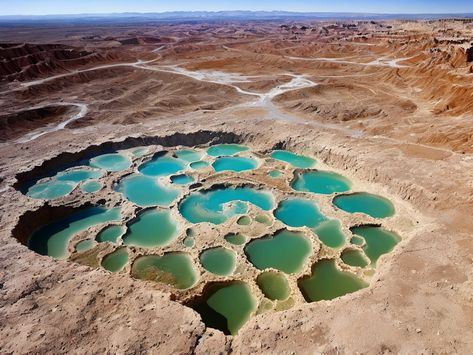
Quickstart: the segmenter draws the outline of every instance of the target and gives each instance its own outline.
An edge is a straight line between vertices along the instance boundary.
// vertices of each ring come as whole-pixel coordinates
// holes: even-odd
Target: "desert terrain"
[[[2,353],[133,353],[137,352],[168,353],[386,354],[393,353],[425,354],[468,353],[473,352],[473,37],[473,20],[451,20],[421,21],[279,21],[162,23],[158,24],[0,27],[0,348]],[[124,273],[110,273],[85,259],[59,260],[33,252],[24,242],[36,228],[84,203],[115,206],[123,201],[112,190],[87,197],[77,191],[52,202],[28,197],[21,186],[42,178],[73,161],[113,151],[151,145],[169,149],[179,146],[204,148],[215,143],[241,143],[260,153],[282,148],[311,157],[353,181],[355,185],[391,199],[399,214],[385,223],[403,237],[392,253],[381,258],[367,288],[332,300],[308,303],[302,298],[286,310],[266,312],[252,316],[234,336],[205,325],[198,313],[184,304],[203,291],[203,285],[181,294],[157,283],[140,281]],[[262,183],[286,194],[286,179],[280,186],[258,172],[227,180]],[[373,222],[345,216],[334,212],[347,226]],[[219,179],[210,173],[201,184],[208,189]],[[105,176],[104,184],[112,187],[119,179],[114,174]],[[216,230],[204,226],[200,231],[204,241]],[[133,217],[132,205],[124,204],[125,212]]]

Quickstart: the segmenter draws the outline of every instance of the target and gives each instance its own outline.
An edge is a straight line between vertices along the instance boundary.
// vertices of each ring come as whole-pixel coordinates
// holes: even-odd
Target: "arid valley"
[[[366,354],[470,354],[473,347],[473,20],[293,20],[127,22],[0,26],[0,353],[107,353]],[[284,284],[288,295],[272,297],[263,280],[273,277]],[[208,300],[223,290],[242,301],[226,308],[225,300],[214,307]],[[323,268],[344,285],[324,294]],[[343,241],[337,244],[320,228],[334,220]],[[210,251],[218,251],[230,262],[226,271],[211,263]],[[147,217],[157,219],[158,240],[142,231]],[[393,245],[370,244],[370,228],[381,232]],[[370,199],[354,209],[349,199],[364,194]],[[108,265],[118,252],[127,254],[122,266]],[[102,236],[111,227],[122,229],[113,241]],[[279,240],[276,260],[269,260],[270,243]],[[299,240],[297,256],[281,247]],[[79,227],[81,213],[96,222]],[[52,242],[60,233],[64,239],[54,252]],[[133,183],[151,188],[134,192]],[[327,191],[308,180],[326,183]],[[246,310],[231,315],[232,307]],[[82,172],[86,178],[67,177]]]

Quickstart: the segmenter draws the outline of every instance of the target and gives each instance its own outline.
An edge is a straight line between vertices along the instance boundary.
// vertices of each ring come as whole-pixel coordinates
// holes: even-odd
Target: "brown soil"
[[[0,29],[1,74],[0,89],[1,122],[0,165],[0,348],[4,353],[81,352],[231,353],[473,353],[473,258],[473,121],[473,95],[470,42],[461,40],[473,36],[471,21],[453,21],[328,23],[210,23],[88,27],[54,28]],[[368,289],[328,302],[299,304],[290,309],[256,316],[234,338],[204,326],[197,313],[175,301],[175,297],[155,283],[134,281],[126,275],[109,273],[87,261],[91,267],[39,256],[13,238],[13,232],[27,234],[27,228],[17,226],[20,216],[45,206],[76,206],[83,202],[79,193],[53,203],[28,198],[17,189],[19,181],[46,173],[58,164],[91,152],[102,143],[101,149],[111,149],[110,141],[171,146],[205,144],[218,140],[219,135],[201,132],[226,132],[228,137],[265,151],[280,143],[295,151],[311,155],[357,182],[387,195],[403,212],[398,227],[405,232],[400,247],[381,261]],[[53,105],[61,101],[88,105],[87,115],[62,130],[46,134],[28,143],[19,143],[17,138],[63,121],[77,108]],[[175,66],[194,72],[204,70],[249,77],[247,82],[192,78],[175,71]],[[318,85],[286,92],[262,103],[257,96],[302,77]]]
[[[76,114],[78,110],[76,107],[51,105],[43,107],[28,109],[9,114],[0,115],[0,142],[6,142],[20,137],[38,128],[46,126],[51,123],[59,123],[68,119],[72,115]]]

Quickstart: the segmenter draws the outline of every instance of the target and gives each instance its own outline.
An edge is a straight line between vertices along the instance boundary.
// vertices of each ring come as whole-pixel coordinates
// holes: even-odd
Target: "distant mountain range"
[[[416,20],[457,18],[473,18],[473,13],[457,14],[387,14],[365,13],[318,12],[297,12],[275,11],[221,11],[217,12],[203,11],[188,12],[182,11],[176,12],[150,13],[121,13],[99,14],[80,14],[46,15],[39,16],[33,15],[23,15],[0,16],[0,23],[4,25],[8,23],[17,24],[49,23],[54,22],[60,23],[64,22],[75,23],[81,22],[88,23],[100,22],[113,23],[117,22],[124,23],[159,22],[176,22],[223,21],[260,20],[266,21],[271,20],[393,20],[397,19]]]

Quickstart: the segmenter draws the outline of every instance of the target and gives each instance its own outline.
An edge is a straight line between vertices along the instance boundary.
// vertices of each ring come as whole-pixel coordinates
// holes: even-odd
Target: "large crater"
[[[406,218],[402,206],[396,206],[387,198],[380,195],[377,187],[359,183],[326,165],[309,151],[286,147],[284,142],[274,142],[264,146],[254,144],[253,137],[243,137],[228,133],[204,131],[187,135],[180,134],[164,137],[129,138],[121,142],[110,142],[73,153],[63,153],[30,170],[18,174],[15,188],[30,198],[44,201],[42,206],[21,216],[13,232],[15,238],[36,253],[60,260],[67,260],[138,279],[172,294],[173,299],[197,311],[206,325],[234,336],[250,318],[266,312],[276,312],[307,303],[331,300],[368,288],[381,258],[393,251],[402,238],[397,226],[401,218]]]

